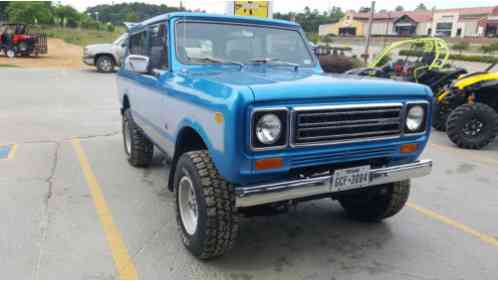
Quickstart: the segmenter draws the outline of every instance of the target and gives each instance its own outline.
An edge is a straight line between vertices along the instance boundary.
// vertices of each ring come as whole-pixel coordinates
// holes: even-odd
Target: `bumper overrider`
[[[323,176],[300,179],[296,180],[284,181],[248,186],[242,186],[236,187],[236,207],[248,207],[271,203],[304,198],[321,195],[332,194],[339,191],[332,191],[331,186],[334,176],[333,174]],[[422,160],[408,164],[372,169],[370,171],[369,183],[361,188],[397,182],[413,178],[425,176],[430,174],[432,170],[432,160]]]

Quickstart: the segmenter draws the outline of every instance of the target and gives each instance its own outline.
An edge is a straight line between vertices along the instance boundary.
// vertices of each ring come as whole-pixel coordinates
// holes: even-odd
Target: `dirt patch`
[[[62,39],[48,38],[48,54],[37,57],[18,57],[10,59],[6,57],[3,53],[0,57],[0,65],[4,64],[7,65],[13,65],[25,68],[54,68],[77,69],[88,68],[88,66],[84,65],[82,61],[83,48],[76,45],[65,43]]]

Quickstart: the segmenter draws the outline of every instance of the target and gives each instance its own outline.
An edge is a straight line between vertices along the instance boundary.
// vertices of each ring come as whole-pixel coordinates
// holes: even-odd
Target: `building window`
[[[442,23],[438,23],[437,25],[436,32],[436,36],[443,36],[447,37],[451,36],[453,27],[453,23],[444,22]]]
[[[458,28],[457,31],[457,36],[461,36],[462,34],[462,28]]]
[[[432,34],[432,28],[429,28],[427,32],[427,35],[431,36]]]

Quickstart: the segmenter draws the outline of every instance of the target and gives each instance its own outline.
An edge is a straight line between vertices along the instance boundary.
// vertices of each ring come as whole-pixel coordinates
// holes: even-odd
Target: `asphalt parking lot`
[[[348,220],[338,203],[324,200],[303,204],[288,213],[270,217],[242,219],[240,236],[236,248],[223,258],[208,262],[199,262],[184,250],[176,230],[173,196],[166,189],[168,167],[161,155],[156,155],[153,167],[146,169],[132,168],[125,159],[120,132],[121,122],[114,75],[104,75],[88,70],[1,69],[0,136],[0,256],[1,279],[110,279],[114,278],[171,279],[386,279],[496,279],[498,275],[498,168],[498,141],[481,152],[456,149],[443,134],[435,132],[424,156],[435,161],[433,175],[414,181],[409,205],[399,215],[380,224],[365,224]]]

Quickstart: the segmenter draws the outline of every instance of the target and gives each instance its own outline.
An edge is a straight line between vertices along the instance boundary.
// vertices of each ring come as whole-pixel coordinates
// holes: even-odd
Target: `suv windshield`
[[[299,32],[292,30],[273,28],[265,26],[250,26],[233,24],[185,22],[179,22],[176,27],[176,48],[178,59],[185,64],[255,64],[260,63],[305,66],[314,66],[314,62],[305,42]]]
[[[128,35],[126,34],[128,33],[125,33],[123,34],[116,39],[113,43],[115,45],[119,45],[123,44],[125,40],[126,40]]]

